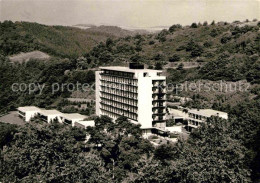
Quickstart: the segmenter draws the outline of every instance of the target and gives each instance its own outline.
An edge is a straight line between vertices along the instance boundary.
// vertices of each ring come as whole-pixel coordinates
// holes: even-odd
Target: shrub
[[[169,61],[172,62],[176,62],[180,60],[180,56],[176,54],[173,55],[173,56],[169,58]]]
[[[156,42],[152,40],[150,42],[149,40],[149,45],[152,45]]]

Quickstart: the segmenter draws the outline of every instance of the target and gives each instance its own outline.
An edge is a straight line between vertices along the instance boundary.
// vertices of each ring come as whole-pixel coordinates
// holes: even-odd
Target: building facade
[[[22,118],[27,122],[28,122],[38,114],[38,113],[41,109],[37,107],[33,106],[26,106],[22,107],[19,107],[18,110],[18,115]]]
[[[145,69],[138,67],[133,67],[100,67],[100,71],[96,71],[96,114],[100,116],[101,115],[106,115],[112,118],[112,119],[116,119],[121,116],[125,116],[132,122],[137,124],[141,124],[141,128],[145,129],[156,128],[164,129],[166,122],[165,116],[166,112],[166,77],[161,75],[162,71]]]
[[[218,111],[210,109],[193,109],[188,111],[188,123],[187,127],[188,131],[192,131],[192,129],[197,128],[202,124],[200,123],[204,123],[208,120],[207,119],[213,116],[217,116],[224,119],[228,119],[228,114],[225,112]]]

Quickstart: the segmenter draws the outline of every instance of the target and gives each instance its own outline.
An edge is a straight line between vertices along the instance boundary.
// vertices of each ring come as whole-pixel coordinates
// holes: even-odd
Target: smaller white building
[[[36,116],[41,109],[37,107],[33,106],[26,106],[22,107],[18,107],[18,112],[19,116],[23,118],[26,122],[29,122],[32,118]]]
[[[93,127],[95,126],[95,124],[94,120],[89,120],[91,121],[79,121],[75,122],[74,126],[86,129],[88,126]]]
[[[87,116],[79,114],[80,113],[69,113],[67,114],[63,113],[62,116],[62,122],[66,124],[74,126],[75,124],[75,122],[83,121],[86,117],[87,119]]]
[[[188,111],[188,131],[192,131],[193,128],[197,128],[202,124],[200,123],[204,123],[208,120],[207,119],[213,116],[217,116],[224,119],[228,119],[228,113],[211,109],[193,109]]]
[[[64,114],[56,110],[49,110],[41,109],[38,113],[39,117],[44,121],[48,123],[52,122],[50,121],[59,120],[57,121],[61,123],[62,122],[61,117]]]

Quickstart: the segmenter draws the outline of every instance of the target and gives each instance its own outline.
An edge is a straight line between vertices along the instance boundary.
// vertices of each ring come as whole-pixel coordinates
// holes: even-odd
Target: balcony
[[[158,121],[162,122],[166,120],[165,116],[153,116],[153,121],[156,122],[160,122]]]
[[[166,96],[157,96],[157,95],[153,97],[153,100],[156,101],[165,101],[166,100]]]
[[[153,114],[156,115],[162,115],[166,114],[166,109],[156,109],[158,110],[153,110]]]
[[[153,94],[157,94],[166,93],[166,89],[165,88],[161,89],[163,88],[155,88],[157,89],[153,89]]]

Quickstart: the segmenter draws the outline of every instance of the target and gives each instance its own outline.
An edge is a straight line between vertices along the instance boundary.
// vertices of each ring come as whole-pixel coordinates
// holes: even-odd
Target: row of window
[[[132,113],[124,111],[124,110],[119,109],[110,107],[110,106],[103,105],[102,104],[101,109],[104,112],[101,112],[105,115],[108,115],[109,117],[116,118],[120,116],[124,116],[126,117],[137,121],[137,114]],[[112,113],[114,114],[111,114]]]
[[[166,93],[166,89],[164,88],[158,87],[160,88],[153,88],[153,93],[159,93],[157,94]]]
[[[113,76],[101,75],[101,80],[109,81],[112,82],[116,83],[127,84],[135,86],[137,86],[137,79],[126,78],[116,77],[118,76]]]
[[[129,90],[133,92],[133,91],[137,92],[137,86],[125,84],[126,83],[119,83],[107,81],[105,80],[101,80],[101,86],[105,86],[106,87],[118,89],[125,90]]]
[[[152,103],[154,108],[155,107],[161,107],[166,106],[166,102],[160,101],[154,101]]]
[[[137,92],[137,87],[135,86],[123,84],[113,83],[105,81],[101,81],[101,86],[106,87],[104,88],[109,88],[113,89],[111,88],[115,89],[122,90],[126,91]]]
[[[109,105],[112,107],[114,107],[127,111],[135,113],[137,113],[137,109],[138,109],[137,107],[133,106],[135,104],[131,105],[132,106],[126,104],[115,101],[112,101],[108,99],[104,99],[104,97],[101,102],[102,104]]]
[[[114,95],[112,94],[106,93],[102,93],[101,98],[104,98],[109,100],[110,101],[119,102],[117,103],[122,103],[134,106],[137,106],[138,103],[137,100],[135,100],[131,98],[127,98],[119,96]]]
[[[105,75],[110,75],[115,76],[119,77],[117,76],[122,77],[133,78],[134,77],[134,73],[125,72],[117,71],[108,70],[104,70],[103,73]]]
[[[165,117],[163,116],[157,116],[153,115],[153,120],[156,121],[164,121],[165,119]]]
[[[153,83],[153,86],[165,86],[166,84],[167,83],[163,80],[156,81],[154,79],[152,83]]]
[[[189,124],[191,124],[197,126],[199,125],[199,122],[198,121],[190,120],[189,119]]]
[[[155,114],[160,113],[166,113],[166,109],[164,108],[159,108],[157,109],[153,109],[153,113]]]
[[[101,87],[102,91],[101,89],[102,96],[106,94],[110,96],[112,96],[116,95],[122,98],[129,98],[137,100],[137,93],[133,93],[131,92],[118,90],[105,88]]]
[[[195,114],[189,113],[189,117],[196,119],[203,120],[204,122],[207,118],[204,116],[199,115]]]

